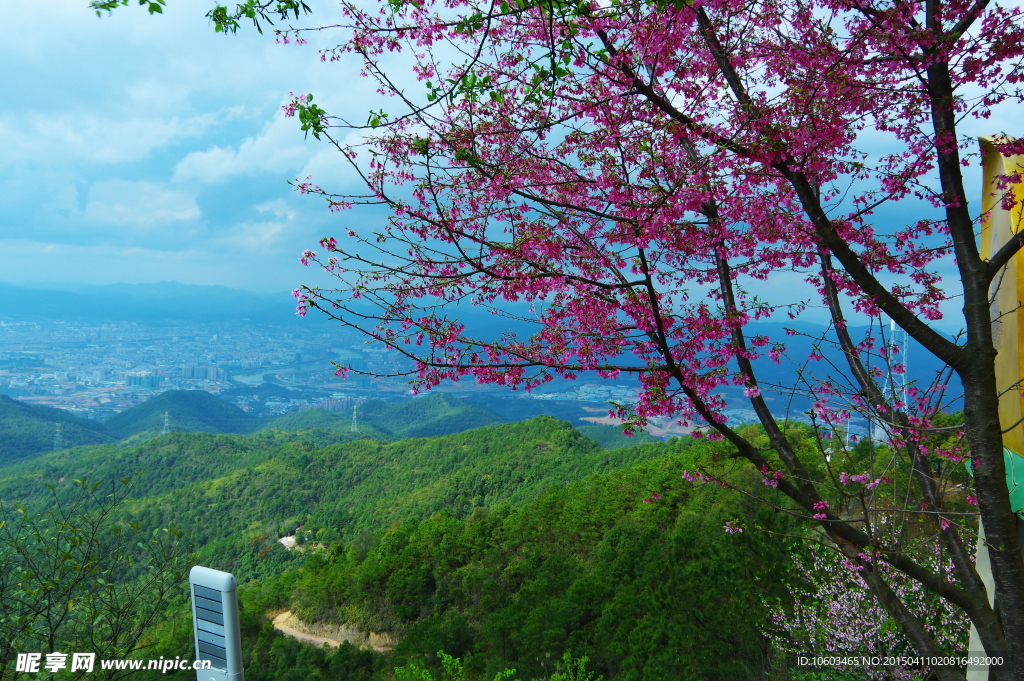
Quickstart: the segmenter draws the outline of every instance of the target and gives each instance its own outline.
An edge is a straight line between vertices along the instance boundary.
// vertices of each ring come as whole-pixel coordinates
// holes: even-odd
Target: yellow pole
[[[1024,251],[1017,253],[994,280],[990,293],[993,339],[997,352],[995,367],[998,387],[1001,392],[999,403],[999,416],[1003,429],[1018,424],[1003,435],[1004,450],[1007,466],[1007,482],[1014,511],[1022,506],[1016,502],[1024,492],[1024,429],[1020,424],[1024,411],[1024,387],[1021,383],[1024,366],[1024,346],[1019,342],[1024,336],[1024,316],[1020,310],[1024,297]],[[994,145],[1000,141],[1013,141],[1008,138],[986,136],[979,138],[983,163],[982,223],[980,247],[981,258],[988,260],[1015,234],[1024,228],[1024,182],[1016,182],[999,189],[1000,178],[1024,172],[1024,156],[1003,156]],[[979,523],[976,568],[986,588],[990,605],[994,604],[994,585],[988,551],[985,546],[983,525]],[[986,666],[968,666],[967,681],[988,681],[989,671]],[[976,630],[972,624],[968,649],[970,655],[984,655],[983,648]],[[1010,210],[1003,209],[1003,199],[1011,195],[1017,202]]]
[[[995,279],[992,292],[993,328],[994,343],[998,352],[995,362],[997,380],[1002,393],[999,404],[1001,425],[1006,428],[1020,421],[1024,411],[1023,389],[1020,383],[1024,366],[1024,346],[1019,341],[1024,335],[1024,315],[1018,312],[1024,298],[1024,250],[1015,256]],[[983,160],[983,192],[981,205],[983,213],[980,249],[981,257],[987,260],[1015,234],[1024,227],[1024,182],[1016,182],[1001,190],[997,187],[1000,176],[1024,173],[1024,156],[1005,157],[992,144],[1000,139],[996,137],[980,137]],[[1003,436],[1004,445],[1017,455],[1024,455],[1024,428],[1015,427]],[[1009,192],[1018,202],[1010,211],[1002,208],[1002,198]]]

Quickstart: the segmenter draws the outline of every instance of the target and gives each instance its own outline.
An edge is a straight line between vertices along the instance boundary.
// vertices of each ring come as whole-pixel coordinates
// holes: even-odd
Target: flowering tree
[[[835,552],[815,548],[800,559],[799,575],[803,584],[790,586],[793,603],[792,611],[777,605],[773,607],[770,619],[772,630],[771,637],[778,648],[798,656],[812,649],[823,655],[849,659],[852,664],[845,665],[845,671],[859,671],[865,678],[908,681],[927,677],[927,666],[869,665],[864,658],[914,657],[907,638],[858,577],[859,570]],[[915,614],[948,654],[965,654],[967,634],[966,618],[964,612],[883,563],[879,565],[891,587]],[[930,568],[952,572],[952,567],[937,554],[921,561]]]
[[[999,422],[999,392],[996,377],[989,290],[1020,249],[1024,236],[1013,236],[981,258],[975,232],[981,217],[964,185],[962,166],[977,143],[959,132],[964,120],[987,118],[995,106],[1021,102],[1024,12],[986,0],[445,0],[391,0],[371,7],[345,3],[341,42],[321,52],[326,61],[354,53],[398,109],[372,111],[366,124],[333,118],[305,95],[285,107],[310,135],[334,144],[365,182],[366,192],[343,196],[301,180],[298,190],[322,195],[338,211],[363,202],[389,208],[387,225],[328,239],[302,257],[340,277],[338,289],[299,288],[299,313],[315,308],[410,358],[417,390],[464,377],[528,390],[587,371],[640,378],[640,403],[616,408],[632,427],[658,415],[704,424],[753,466],[838,548],[922,655],[942,648],[886,577],[893,569],[966,613],[988,652],[1013,652],[1013,665],[992,672],[997,679],[1024,678],[1024,565],[1004,478],[1002,431],[1020,425]],[[819,379],[803,378],[822,439],[857,410],[887,430],[889,442],[866,457],[829,445],[810,457],[770,410],[755,359],[783,359],[786,339],[751,335],[747,324],[783,310],[751,294],[784,272],[803,276],[832,319],[830,342],[843,360]],[[902,372],[893,343],[877,333],[856,339],[846,325],[852,318],[890,319],[949,368],[964,386],[962,422],[937,425],[948,380],[899,392],[885,389],[886,378]],[[998,610],[991,605],[969,554],[970,508],[949,481],[968,451],[992,562]],[[507,301],[529,302],[536,331],[490,338],[460,322],[452,306],[476,305],[509,317]],[[219,30],[235,30],[241,20],[299,16],[301,3],[248,0],[233,10],[219,6],[209,13]],[[727,386],[740,387],[765,431],[763,446],[740,435],[721,415]],[[905,538],[929,534],[940,543],[953,575],[928,568]],[[953,298],[960,298],[965,337],[952,341],[931,326]],[[874,529],[877,513],[898,514],[914,532],[891,540]],[[409,72],[386,72],[383,55],[401,52],[409,61]],[[1002,137],[991,142],[997,154],[1020,154],[1022,145]],[[304,29],[279,28],[279,40],[304,40]],[[939,668],[940,679],[964,678],[955,668]],[[352,129],[361,131],[361,144],[342,143]]]

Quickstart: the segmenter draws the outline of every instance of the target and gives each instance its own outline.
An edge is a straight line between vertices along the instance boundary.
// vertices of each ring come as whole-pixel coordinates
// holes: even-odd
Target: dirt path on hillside
[[[336,648],[340,646],[340,642],[330,638],[308,634],[297,630],[289,626],[288,620],[293,617],[291,611],[284,611],[276,616],[273,620],[273,625],[275,629],[302,642],[318,646],[321,646],[326,643],[332,648]]]
[[[302,621],[289,610],[276,614],[272,622],[275,629],[302,642],[317,646],[328,645],[335,648],[340,646],[341,642],[348,642],[364,649],[372,649],[380,652],[387,651],[395,647],[401,639],[390,633],[363,632],[351,624],[335,625],[320,623],[307,623]]]

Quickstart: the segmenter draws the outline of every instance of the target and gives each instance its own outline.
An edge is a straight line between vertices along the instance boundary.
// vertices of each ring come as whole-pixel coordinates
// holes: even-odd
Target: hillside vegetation
[[[420,398],[398,403],[389,403],[373,400],[359,406],[357,418],[397,437],[429,437],[449,434],[505,422],[506,420],[488,409],[478,406],[444,392],[438,392]]]
[[[478,508],[462,519],[444,510],[423,519],[395,523],[371,542],[336,542],[294,571],[250,585],[241,593],[247,633],[247,674],[255,681],[345,678],[384,681],[395,666],[413,663],[437,669],[436,650],[463,659],[469,679],[493,679],[503,668],[517,669],[516,680],[547,679],[564,653],[589,658],[588,670],[599,678],[620,681],[691,680],[705,681],[768,678],[782,661],[773,659],[764,633],[770,605],[791,597],[785,587],[793,546],[762,533],[725,534],[722,524],[739,516],[771,532],[792,532],[789,517],[715,486],[679,489],[680,471],[692,467],[722,447],[676,442],[655,447],[664,456],[617,471],[592,474],[564,487],[553,486],[523,503]],[[304,621],[331,624],[354,623],[364,630],[396,632],[402,639],[388,657],[343,647],[337,651],[318,651],[284,639],[260,623],[263,613],[288,607]],[[653,488],[664,491],[657,503],[642,503]]]
[[[589,426],[576,426],[577,430],[583,435],[593,440],[606,449],[618,449],[635,445],[656,442],[660,441],[645,431],[637,432],[630,437],[624,434],[622,428],[616,425],[593,425]]]
[[[78,417],[65,410],[27,404],[0,394],[0,466],[27,459],[53,449],[56,427],[59,422],[61,439],[63,447],[110,442],[116,438],[107,432],[103,424]]]
[[[237,572],[241,578],[270,574],[277,568],[262,560],[290,560],[275,540],[301,526],[323,541],[356,540],[391,525],[445,511],[459,518],[468,516],[475,508],[503,503],[523,504],[547,486],[566,484],[595,472],[612,470],[659,454],[649,446],[609,452],[568,425],[547,416],[528,421],[494,426],[433,438],[410,438],[393,442],[365,439],[367,434],[320,430],[293,432],[269,430],[249,435],[174,433],[154,438],[131,448],[107,445],[46,454],[25,465],[0,469],[0,497],[21,499],[30,507],[46,498],[42,483],[71,485],[73,479],[114,480],[138,472],[134,501],[127,517],[147,527],[177,526],[194,539],[211,567]]]
[[[144,402],[109,418],[104,423],[110,433],[119,439],[127,438],[148,431],[159,431],[163,428],[165,413],[176,431],[223,433],[246,433],[258,429],[259,421],[234,405],[229,404],[203,390],[171,390],[159,394]]]
[[[573,681],[735,681],[739,679],[824,679],[803,674],[770,636],[787,636],[771,613],[818,606],[812,596],[801,596],[802,580],[792,561],[807,557],[796,526],[772,487],[758,484],[760,472],[731,467],[727,443],[690,439],[635,444],[610,452],[565,422],[545,416],[435,437],[375,439],[345,429],[263,430],[249,435],[172,432],[131,447],[108,444],[76,447],[0,468],[0,499],[19,499],[31,513],[42,513],[86,487],[75,480],[106,481],[93,490],[102,500],[118,479],[138,472],[130,498],[112,520],[141,536],[168,536],[159,528],[174,528],[176,538],[196,551],[190,562],[234,573],[240,580],[246,675],[252,681],[379,681],[429,678],[409,672],[415,664],[439,678],[438,650],[463,660],[466,681],[489,681],[508,668],[517,681],[549,681],[566,658],[584,666]],[[387,633],[397,644],[394,650],[322,649],[287,638],[273,628],[269,617],[288,609],[312,626]],[[149,657],[180,655],[192,649],[189,598],[183,585],[168,596],[165,614],[146,633]],[[732,484],[757,491],[768,504],[723,487],[685,482],[683,472],[713,466]],[[809,451],[816,444],[808,429],[796,426],[786,435]],[[860,444],[854,450],[859,466],[887,452]],[[424,414],[457,413],[461,404],[439,401]],[[766,447],[766,435],[752,426],[743,435]],[[281,546],[284,535],[296,538],[294,551]],[[731,523],[740,523],[748,531],[725,533]],[[131,677],[155,681],[154,672]],[[330,414],[307,414],[314,422]]]

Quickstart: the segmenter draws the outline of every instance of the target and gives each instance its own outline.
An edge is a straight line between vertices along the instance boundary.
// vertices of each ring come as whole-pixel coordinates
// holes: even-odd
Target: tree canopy
[[[301,258],[340,277],[337,289],[297,288],[300,315],[314,308],[407,356],[415,365],[410,379],[420,389],[463,378],[527,389],[592,370],[606,377],[636,375],[643,387],[638,404],[615,407],[633,425],[661,415],[705,425],[788,499],[788,509],[839,552],[922,655],[938,654],[942,647],[886,579],[893,568],[967,613],[989,653],[1011,652],[1013,664],[992,671],[996,679],[1024,677],[1024,564],[1005,481],[1003,433],[1021,425],[1000,418],[999,396],[1021,388],[996,381],[994,323],[1010,311],[992,305],[992,296],[1024,242],[1024,229],[979,249],[976,230],[989,212],[971,197],[962,170],[978,147],[964,125],[1023,99],[1024,10],[986,0],[756,0],[576,0],[393,0],[370,7],[343,2],[342,36],[321,51],[325,61],[354,53],[394,104],[355,122],[333,117],[307,94],[284,107],[309,135],[335,145],[364,181],[366,190],[342,195],[308,180],[295,182],[299,192],[325,196],[333,211],[374,203],[391,212],[386,225],[327,237]],[[786,360],[786,339],[749,334],[750,321],[820,305],[832,320],[823,342],[841,350],[843,363],[805,366],[791,387],[810,396],[819,439],[816,453],[790,438],[780,412],[767,398],[775,387],[757,379],[756,359]],[[949,368],[932,383],[893,390],[905,371],[888,319]],[[307,7],[251,1],[210,12],[218,30],[235,31],[242,21],[297,20]],[[537,325],[534,333],[507,333],[496,339],[459,321],[456,305],[472,305]],[[970,555],[975,502],[984,521],[999,613],[992,605]],[[729,388],[741,390],[764,431],[746,438],[723,415]],[[861,413],[882,436],[884,447],[850,448],[838,438],[852,413]],[[811,284],[806,298],[782,302],[758,295],[782,277]],[[995,209],[1015,208],[1013,167],[996,179]],[[932,324],[959,305],[964,335],[951,340]],[[1024,143],[995,135],[985,151],[1010,159],[1024,150]],[[947,416],[952,375],[963,385],[963,420]],[[847,320],[867,317],[876,331],[854,338]],[[725,482],[710,468],[685,474],[692,483]],[[279,38],[305,40],[306,29],[281,24]],[[949,571],[919,560],[939,546]],[[391,70],[393,52],[407,57],[409,71]],[[963,679],[956,668],[936,668],[941,679]],[[969,456],[974,479],[958,480]]]
[[[296,188],[326,197],[332,209],[382,203],[392,212],[386,226],[329,237],[302,256],[342,279],[336,290],[308,287],[296,291],[300,314],[315,308],[406,355],[417,364],[411,380],[421,389],[464,377],[528,389],[590,370],[607,377],[635,374],[644,387],[638,404],[617,407],[632,424],[663,415],[708,425],[792,501],[792,511],[818,526],[923,655],[940,649],[934,638],[893,590],[875,561],[890,565],[967,612],[988,651],[1015,651],[1018,677],[1024,669],[1024,566],[1005,484],[1002,437],[998,406],[996,378],[990,288],[1022,246],[1019,234],[982,256],[974,233],[982,217],[961,173],[978,143],[962,134],[964,120],[987,119],[998,105],[1020,102],[1024,27],[1020,9],[989,2],[731,2],[568,2],[396,2],[368,9],[346,4],[347,34],[324,58],[355,52],[399,110],[371,112],[366,124],[333,118],[305,95],[285,107],[311,135],[333,142],[366,182],[365,193],[342,195],[303,181]],[[754,359],[785,360],[785,339],[747,334],[750,321],[821,305],[833,321],[826,342],[842,350],[843,364],[802,372],[796,389],[810,395],[822,443],[815,462],[802,455],[765,397],[774,386],[759,382]],[[887,319],[945,363],[964,385],[962,424],[944,422],[950,377],[893,391],[903,367]],[[974,465],[974,488],[988,537],[1001,619],[996,616],[968,553],[974,528],[960,521],[951,476],[968,453]],[[478,305],[508,316],[508,301],[529,302],[536,332],[491,339],[460,322],[454,305]],[[855,411],[886,432],[888,459],[869,462],[829,441]],[[757,447],[727,423],[723,393],[740,387],[764,428],[765,444]],[[810,283],[810,299],[781,302],[759,296],[774,280],[792,274]],[[952,566],[955,582],[914,558],[927,542],[937,542]],[[966,336],[951,340],[932,326],[960,298]],[[882,533],[879,523],[891,520],[930,527],[925,536]],[[383,55],[404,53],[419,85],[410,86]],[[853,338],[847,319],[875,319],[875,333]],[[994,137],[989,146],[1004,156],[1022,151],[1012,138]],[[1000,197],[1004,209],[1016,203],[1006,175]],[[911,492],[893,487],[904,470],[913,471]],[[359,145],[341,141],[351,128],[363,133]],[[939,678],[963,678],[952,668],[935,670]]]

